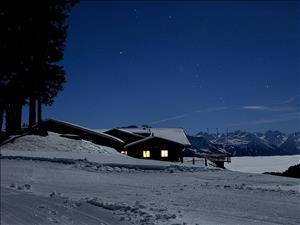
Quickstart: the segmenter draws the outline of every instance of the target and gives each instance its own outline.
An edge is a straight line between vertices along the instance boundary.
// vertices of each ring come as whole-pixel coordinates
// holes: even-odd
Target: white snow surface
[[[184,130],[180,128],[150,128],[150,130],[153,134],[153,136],[160,137],[169,140],[185,145],[191,145],[185,134]]]
[[[203,161],[197,161],[194,167],[188,159],[182,167],[175,163],[134,159],[117,152],[113,149],[93,144],[89,142],[63,138],[53,132],[48,137],[28,136],[16,140],[14,144],[8,144],[1,147],[1,224],[25,225],[36,224],[101,224],[116,225],[120,224],[145,225],[158,225],[235,224],[300,224],[300,193],[299,195],[300,180],[298,179],[259,174],[244,173],[203,167]],[[70,161],[59,160],[53,161],[53,158],[70,159]],[[130,165],[139,165],[139,167],[130,167]],[[16,158],[7,159],[8,155]]]
[[[300,155],[291,155],[287,156],[266,156],[244,157],[232,157],[231,159],[231,163],[227,164],[225,164],[225,167],[229,169],[234,171],[247,172],[253,173],[274,172],[283,172],[288,169],[289,166],[295,165],[300,163]]]

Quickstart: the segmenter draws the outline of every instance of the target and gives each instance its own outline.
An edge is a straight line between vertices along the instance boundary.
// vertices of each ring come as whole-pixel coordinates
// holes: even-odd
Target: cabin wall
[[[182,154],[183,147],[179,145],[167,143],[165,143],[157,141],[153,142],[145,144],[146,145],[139,145],[133,146],[123,150],[127,151],[127,155],[137,158],[150,159],[168,161],[179,161]],[[150,157],[148,158],[144,158],[143,155],[143,151],[145,150],[149,150],[150,152]],[[161,150],[168,150],[168,157],[161,157]]]
[[[165,147],[166,148],[161,149],[151,148],[131,149],[130,150],[126,149],[124,150],[127,151],[127,155],[132,157],[146,159],[150,159],[168,161],[179,161],[180,159],[181,154],[182,150],[180,149],[169,149]],[[143,155],[143,151],[145,150],[149,150],[150,152],[150,157],[148,158],[144,158]],[[161,157],[161,150],[168,150],[168,157]]]

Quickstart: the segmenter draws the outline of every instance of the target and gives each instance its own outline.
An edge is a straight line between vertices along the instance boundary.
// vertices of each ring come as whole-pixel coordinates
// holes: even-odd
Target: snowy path
[[[155,224],[159,225],[184,224],[265,224],[300,224],[300,196],[299,192],[300,180],[296,179],[256,174],[251,174],[222,170],[218,171],[204,170],[199,172],[145,171],[134,170],[130,171],[114,170],[106,170],[102,171],[90,169],[78,168],[73,165],[45,162],[22,160],[13,160],[1,159],[1,194],[6,192],[7,188],[13,184],[20,186],[30,183],[32,195],[40,197],[36,201],[44,201],[44,198],[49,198],[49,194],[53,192],[62,193],[62,195],[73,201],[83,201],[98,206],[98,209],[110,209],[120,221],[129,221],[129,224]],[[57,211],[70,218],[63,210],[64,204],[59,203]],[[24,193],[24,191],[17,191],[17,193]],[[29,198],[27,195],[21,198]],[[50,200],[49,205],[54,204]],[[84,224],[79,222],[73,224]],[[24,208],[20,208],[21,213]]]

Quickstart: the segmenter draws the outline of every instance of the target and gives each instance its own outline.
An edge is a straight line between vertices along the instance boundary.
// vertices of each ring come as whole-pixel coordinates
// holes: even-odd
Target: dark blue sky
[[[269,129],[277,129],[288,132],[299,130],[300,121],[299,116],[300,28],[300,6],[299,2],[277,1],[203,2],[205,1],[179,2],[126,2],[82,1],[73,9],[69,21],[70,25],[63,64],[66,70],[68,81],[52,107],[45,109],[44,117],[53,117],[93,128],[105,128],[119,126],[148,124],[157,127],[182,127],[192,134],[207,128],[213,129],[218,127],[220,131],[239,129],[253,131],[263,131]]]

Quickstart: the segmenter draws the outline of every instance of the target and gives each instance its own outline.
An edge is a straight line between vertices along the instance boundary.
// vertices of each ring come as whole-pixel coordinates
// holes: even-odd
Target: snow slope
[[[25,184],[31,184],[30,193],[36,196],[50,199],[49,195],[65,197],[68,201],[89,203],[98,207],[112,211],[120,221],[127,221],[131,224],[142,224],[146,225],[153,224],[161,225],[184,224],[294,224],[300,223],[300,215],[299,202],[300,198],[299,189],[299,180],[268,175],[250,174],[222,170],[214,171],[207,170],[198,172],[144,172],[136,170],[132,171],[101,171],[85,170],[64,164],[24,160],[13,160],[1,159],[1,194],[4,188],[17,189]],[[41,204],[38,202],[35,206],[39,214],[43,209],[37,207]],[[61,221],[60,217],[51,216],[52,218]],[[26,191],[17,190],[18,194]],[[65,206],[60,202],[59,208]],[[75,209],[81,210],[81,206]]]
[[[14,143],[9,143],[1,147],[1,150],[16,151],[44,152],[72,152],[93,153],[109,153],[111,154],[117,152],[113,148],[100,146],[84,140],[78,140],[70,139],[62,137],[57,133],[49,132],[49,135],[44,137],[36,135],[29,135],[16,139]]]
[[[259,174],[254,174],[204,168],[202,161],[197,161],[195,166],[191,166],[188,160],[183,166],[175,163],[134,159],[117,152],[113,149],[95,145],[88,142],[63,138],[56,134],[52,133],[46,137],[27,136],[16,140],[14,144],[9,144],[1,147],[1,224],[81,224],[98,224],[167,225],[184,224],[188,225],[203,224],[300,224],[299,194],[300,180],[296,179]]]
[[[94,207],[87,203],[72,202],[67,198],[61,198],[35,195],[29,192],[19,191],[9,188],[1,187],[1,225],[15,225],[19,224],[26,225],[40,224],[44,225],[59,224],[79,224],[100,225],[109,224],[124,225],[129,224],[122,222],[110,212],[98,207]]]

